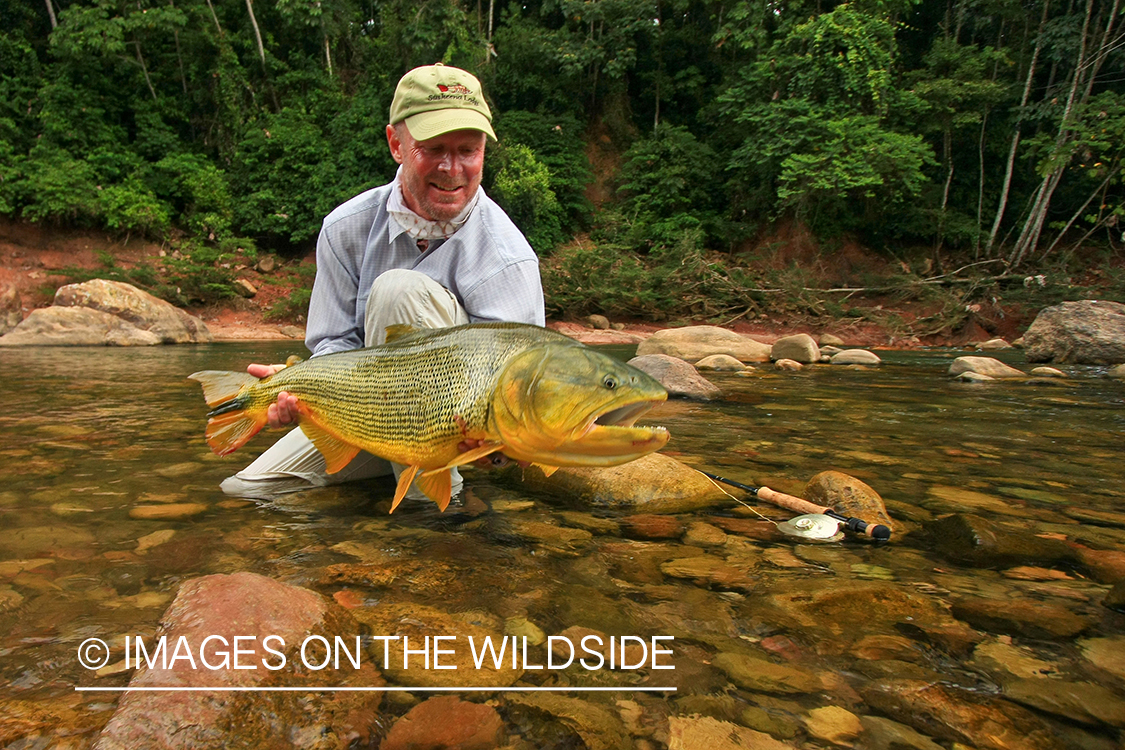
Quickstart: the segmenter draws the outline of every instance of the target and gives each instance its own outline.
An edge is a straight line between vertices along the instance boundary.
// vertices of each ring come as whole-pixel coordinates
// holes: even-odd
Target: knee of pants
[[[369,346],[384,343],[386,327],[397,324],[407,324],[422,328],[440,328],[469,323],[468,315],[456,297],[447,289],[423,273],[407,269],[393,269],[382,274],[373,282],[367,302],[365,317],[365,344]]]

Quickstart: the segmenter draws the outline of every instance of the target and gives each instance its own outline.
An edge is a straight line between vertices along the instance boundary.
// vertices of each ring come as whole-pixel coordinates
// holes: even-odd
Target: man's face
[[[403,168],[402,184],[405,204],[412,210],[424,218],[434,221],[447,221],[457,216],[475,195],[480,185],[484,158],[486,135],[480,131],[469,129],[453,131],[424,141],[415,141],[402,123],[397,126],[388,125],[386,133],[392,156]]]

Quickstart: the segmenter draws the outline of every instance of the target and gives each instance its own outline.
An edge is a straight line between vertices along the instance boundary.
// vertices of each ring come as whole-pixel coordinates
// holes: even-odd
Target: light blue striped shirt
[[[420,253],[415,242],[385,209],[394,182],[365,192],[339,206],[325,218],[317,243],[317,272],[311,298],[305,343],[314,356],[364,347],[364,314],[368,293],[375,278],[391,269],[411,269],[424,273],[454,294],[473,322],[508,321],[545,325],[544,303],[537,256],[521,232],[499,206],[479,189],[479,200],[464,225],[446,240],[432,240],[426,252]]]

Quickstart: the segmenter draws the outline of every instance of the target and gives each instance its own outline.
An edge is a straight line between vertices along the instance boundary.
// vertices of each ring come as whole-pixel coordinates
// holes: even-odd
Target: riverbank
[[[736,315],[724,320],[707,320],[688,317],[663,321],[613,320],[614,329],[596,330],[582,316],[569,320],[550,320],[549,326],[586,343],[637,343],[661,328],[698,324],[717,324],[765,343],[797,333],[834,335],[850,345],[874,348],[908,349],[924,346],[960,346],[997,337],[1015,340],[1038,312],[996,302],[969,305],[955,327],[945,326],[942,311],[932,303],[883,295],[854,296],[844,317],[787,313],[788,306],[779,303],[776,313],[746,318]],[[19,222],[0,221],[0,299],[23,318],[36,308],[50,306],[55,290],[63,284],[95,277],[118,278],[139,270],[163,268],[180,254],[173,246],[134,239],[118,240],[97,232],[61,229]],[[263,253],[255,257],[237,252],[221,268],[241,284],[243,296],[230,297],[206,304],[187,304],[185,309],[204,320],[217,341],[282,340],[304,341],[303,318],[286,303],[312,277],[313,256],[286,260]],[[871,275],[888,272],[873,265]],[[822,267],[832,259],[824,258],[816,264]]]

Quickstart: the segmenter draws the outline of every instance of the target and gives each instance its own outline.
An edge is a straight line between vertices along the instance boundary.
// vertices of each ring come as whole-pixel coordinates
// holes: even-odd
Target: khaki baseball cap
[[[482,131],[496,141],[496,136],[491,126],[491,112],[483,97],[480,81],[465,70],[437,63],[432,65],[415,68],[402,77],[397,86],[390,110],[390,125],[404,121],[412,137],[417,140],[426,140],[455,130],[472,129]]]

